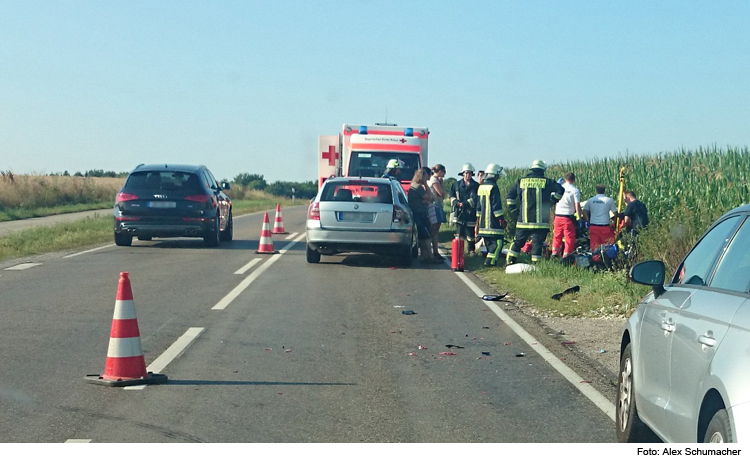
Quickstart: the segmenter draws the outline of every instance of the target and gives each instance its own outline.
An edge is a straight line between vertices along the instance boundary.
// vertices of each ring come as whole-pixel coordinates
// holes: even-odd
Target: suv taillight
[[[320,217],[319,202],[313,202],[309,207],[307,217],[308,220],[320,220]]]
[[[121,192],[117,194],[116,201],[117,203],[122,202],[133,200],[137,200],[138,196]]]
[[[195,194],[197,195],[193,195],[187,196],[186,196],[184,200],[197,202],[207,204],[212,201],[212,200],[211,196],[204,194]]]

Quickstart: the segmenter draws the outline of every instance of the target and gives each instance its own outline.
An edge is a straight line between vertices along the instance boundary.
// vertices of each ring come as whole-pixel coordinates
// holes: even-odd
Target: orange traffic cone
[[[258,250],[256,250],[256,253],[261,254],[275,254],[279,252],[274,250],[273,244],[271,236],[270,223],[268,214],[266,211],[264,218]]]
[[[280,205],[281,204],[277,203],[275,219],[274,226],[272,232],[274,234],[289,234],[284,228],[283,222]]]
[[[167,375],[155,374],[146,371],[145,359],[143,354],[131,287],[128,272],[121,272],[119,281],[109,345],[105,367],[105,372],[101,375],[87,375],[85,380],[90,383],[109,386],[127,386],[145,384],[158,384],[167,382]]]

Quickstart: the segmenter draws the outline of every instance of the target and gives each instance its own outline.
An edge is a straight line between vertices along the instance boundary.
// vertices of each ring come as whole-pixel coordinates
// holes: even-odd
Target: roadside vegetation
[[[746,148],[719,149],[714,147],[648,155],[629,155],[612,158],[570,162],[548,167],[547,176],[556,179],[571,171],[576,174],[576,182],[585,200],[595,194],[594,187],[599,183],[607,185],[607,194],[617,201],[619,168],[626,167],[625,189],[634,191],[649,210],[650,225],[639,237],[637,255],[629,261],[630,265],[646,259],[659,259],[665,262],[669,276],[696,241],[720,215],[750,201],[750,190],[747,183],[750,172],[750,151]],[[502,292],[509,291],[512,295],[554,315],[578,316],[627,315],[650,289],[627,281],[627,270],[595,273],[589,270],[563,266],[554,261],[542,261],[534,272],[509,275],[501,268],[484,268],[482,257],[466,257],[466,269],[474,271]],[[502,196],[527,170],[522,168],[505,169],[507,175],[498,180]],[[576,285],[581,286],[578,293],[563,296],[558,302],[550,297]],[[444,224],[440,240],[449,243],[454,229]],[[515,221],[511,220],[504,248],[512,242]],[[551,233],[547,240],[551,246]]]

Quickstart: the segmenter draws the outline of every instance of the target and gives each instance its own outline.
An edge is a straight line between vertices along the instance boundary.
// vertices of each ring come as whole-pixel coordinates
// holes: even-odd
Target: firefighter
[[[505,227],[507,226],[504,216],[500,191],[497,185],[497,180],[503,169],[500,165],[490,164],[484,173],[484,179],[478,190],[478,201],[476,215],[477,220],[475,234],[483,239],[488,251],[485,262],[485,266],[495,266],[501,253],[504,240]]]
[[[556,204],[562,197],[565,190],[559,183],[545,176],[546,164],[541,160],[535,160],[530,167],[530,172],[524,177],[520,178],[507,194],[507,201],[508,211],[513,214],[518,214],[515,237],[507,256],[507,265],[515,263],[522,247],[528,239],[532,238],[531,263],[538,262],[542,257],[543,245],[550,230],[550,212],[552,204]]]
[[[462,168],[462,172],[458,174],[464,177],[460,180],[458,180],[451,186],[450,197],[452,212],[452,223],[456,223],[456,236],[465,239],[467,243],[469,255],[475,255],[475,246],[476,242],[475,235],[477,196],[478,184],[473,178],[475,170],[472,164],[466,163]]]
[[[400,180],[401,164],[398,159],[390,159],[387,164],[386,169],[381,178],[391,178],[396,180]]]

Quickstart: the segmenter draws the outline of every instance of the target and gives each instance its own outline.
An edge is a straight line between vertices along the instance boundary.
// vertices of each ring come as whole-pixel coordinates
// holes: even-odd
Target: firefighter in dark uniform
[[[468,163],[463,166],[462,172],[458,174],[464,177],[457,181],[452,185],[450,193],[450,198],[452,210],[452,215],[451,222],[456,224],[456,236],[463,238],[467,241],[469,255],[474,255],[476,241],[475,236],[477,193],[479,185],[473,178],[475,170],[472,164]]]
[[[542,257],[543,244],[550,229],[550,212],[552,205],[557,203],[562,197],[565,189],[557,182],[545,176],[546,164],[541,160],[535,160],[530,167],[530,172],[524,177],[520,178],[507,194],[508,212],[518,214],[514,241],[507,255],[507,265],[515,263],[522,247],[530,237],[532,241],[531,259],[532,263],[538,262]]]
[[[490,164],[485,171],[483,183],[479,186],[478,195],[476,235],[483,238],[488,250],[485,266],[495,266],[502,251],[506,224],[502,206],[502,197],[496,182],[503,169],[500,165]]]

